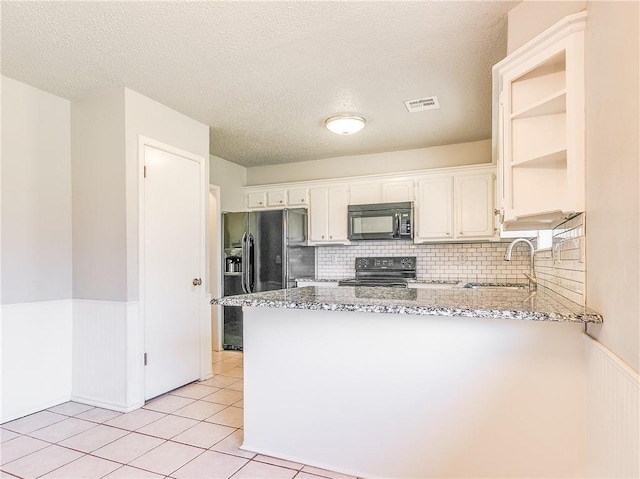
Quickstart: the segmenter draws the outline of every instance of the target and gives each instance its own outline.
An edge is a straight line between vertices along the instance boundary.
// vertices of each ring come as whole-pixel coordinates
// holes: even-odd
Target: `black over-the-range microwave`
[[[353,240],[408,240],[413,239],[413,202],[388,203],[359,205],[348,205],[348,239]]]

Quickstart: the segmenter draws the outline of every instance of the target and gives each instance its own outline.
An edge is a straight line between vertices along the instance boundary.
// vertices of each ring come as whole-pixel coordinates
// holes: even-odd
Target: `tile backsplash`
[[[585,251],[585,215],[581,214],[554,228],[552,238],[552,246],[550,250],[541,251],[536,254],[536,273],[540,284],[581,305],[585,305],[585,282],[586,274]]]
[[[349,246],[331,245],[317,247],[317,278],[322,279],[337,279],[354,277],[355,257],[370,256],[417,256],[417,278],[423,280],[457,280],[475,282],[494,282],[527,283],[523,273],[530,271],[529,249],[524,245],[518,244],[513,252],[512,261],[506,262],[504,258],[509,242],[450,244],[415,244],[399,241],[362,241],[353,243]]]

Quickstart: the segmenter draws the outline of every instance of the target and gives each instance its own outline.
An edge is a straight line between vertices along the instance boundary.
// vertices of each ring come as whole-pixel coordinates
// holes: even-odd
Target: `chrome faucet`
[[[530,274],[524,273],[529,281],[529,290],[534,292],[537,288],[537,279],[535,275],[535,266],[534,259],[535,249],[531,241],[527,239],[523,238],[517,238],[510,243],[507,249],[507,251],[504,257],[505,261],[511,261],[512,252],[515,245],[520,242],[524,243],[528,245],[530,249]]]

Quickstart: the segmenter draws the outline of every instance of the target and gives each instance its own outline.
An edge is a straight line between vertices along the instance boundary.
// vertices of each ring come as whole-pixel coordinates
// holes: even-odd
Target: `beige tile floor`
[[[116,479],[153,478],[194,479],[321,479],[349,479],[346,475],[241,450],[243,426],[243,358],[240,352],[225,351],[213,354],[214,378],[186,386],[150,401],[141,409],[125,414],[72,402],[67,403],[0,425],[0,478]]]

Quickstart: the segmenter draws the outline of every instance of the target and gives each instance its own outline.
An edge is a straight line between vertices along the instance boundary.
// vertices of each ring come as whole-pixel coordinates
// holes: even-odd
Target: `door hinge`
[[[144,364],[146,367],[147,363],[147,353],[144,353]]]
[[[143,177],[146,178],[147,176],[147,168],[146,164],[143,168]]]

